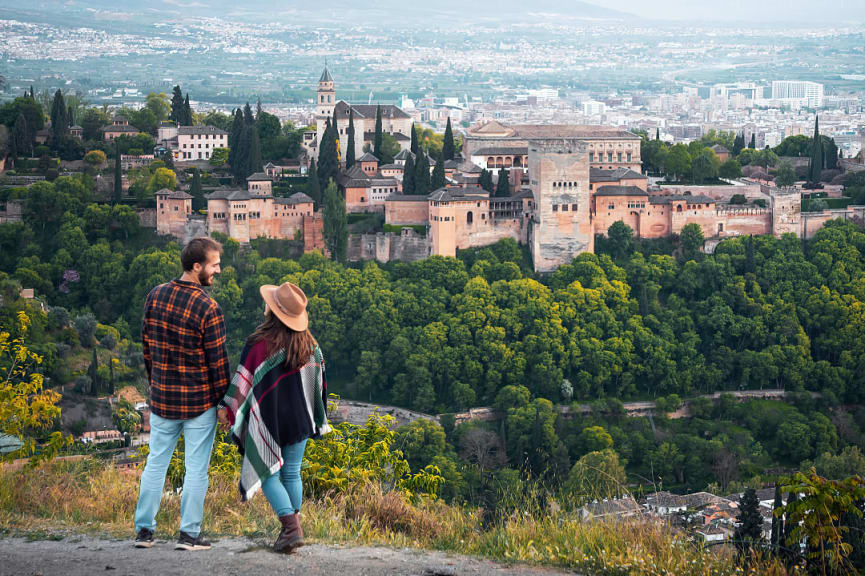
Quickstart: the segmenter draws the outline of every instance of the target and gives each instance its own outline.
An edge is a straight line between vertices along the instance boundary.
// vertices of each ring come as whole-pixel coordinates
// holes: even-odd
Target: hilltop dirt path
[[[528,575],[549,576],[574,573],[527,566],[504,566],[489,561],[437,552],[377,547],[355,547],[315,544],[304,547],[289,557],[270,552],[263,541],[230,538],[214,541],[213,550],[200,552],[175,551],[173,542],[158,540],[153,549],[134,549],[131,540],[114,540],[93,538],[88,536],[72,536],[61,540],[42,540],[30,541],[20,538],[0,538],[0,576],[90,576],[94,574],[117,576],[163,575],[178,574],[193,576],[252,576],[256,575],[357,576],[399,575],[412,576],[466,575],[497,576]]]

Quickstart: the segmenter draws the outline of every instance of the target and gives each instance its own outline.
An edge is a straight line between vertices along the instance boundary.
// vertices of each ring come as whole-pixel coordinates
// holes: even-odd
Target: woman
[[[248,339],[241,355],[241,360],[224,401],[233,437],[243,458],[239,488],[244,501],[249,499],[260,487],[278,516],[282,529],[274,545],[276,551],[289,553],[303,544],[303,534],[299,519],[302,496],[300,469],[306,442],[330,431],[327,419],[325,370],[322,352],[308,329],[307,298],[299,286],[286,282],[280,286],[266,285],[259,289],[266,304],[265,319]]]

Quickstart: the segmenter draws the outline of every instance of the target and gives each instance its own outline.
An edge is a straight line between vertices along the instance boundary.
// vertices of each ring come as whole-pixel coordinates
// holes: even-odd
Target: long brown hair
[[[317,347],[317,342],[309,330],[305,330],[300,332],[290,329],[268,310],[265,319],[255,330],[247,342],[251,345],[264,340],[267,344],[269,354],[281,349],[286,351],[285,366],[290,370],[296,370],[308,362]]]

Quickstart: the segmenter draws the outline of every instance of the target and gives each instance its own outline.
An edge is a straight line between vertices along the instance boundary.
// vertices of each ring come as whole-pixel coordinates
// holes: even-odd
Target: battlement
[[[587,149],[586,141],[575,138],[563,138],[554,140],[529,140],[528,145],[529,153],[575,154],[585,152]]]

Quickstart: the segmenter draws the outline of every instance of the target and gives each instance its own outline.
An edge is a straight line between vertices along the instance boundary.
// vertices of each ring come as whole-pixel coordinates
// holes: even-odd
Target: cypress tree
[[[411,125],[411,132],[410,151],[417,156],[418,152],[418,135],[413,122]]]
[[[324,192],[323,209],[323,232],[326,246],[330,253],[332,259],[345,263],[347,252],[347,218],[344,198],[339,191],[335,182],[331,180]]]
[[[455,146],[453,134],[450,117],[448,117],[443,140],[442,157],[446,160],[453,160],[455,157]]]
[[[235,109],[233,122],[228,136],[229,156],[228,162],[232,167],[232,173],[234,173],[235,165],[239,154],[240,142],[242,136],[244,125],[244,116],[239,108]]]
[[[201,181],[200,172],[198,168],[193,168],[193,177],[189,192],[192,197],[192,210],[197,211],[206,208],[207,205],[203,193]]]
[[[176,85],[173,89],[171,104],[171,111],[168,118],[177,124],[182,124],[182,122],[184,111],[184,101],[180,86]]]
[[[382,146],[383,142],[382,129],[382,121],[381,106],[377,104],[376,114],[376,118],[373,147],[373,155],[377,157],[381,163],[383,159],[383,153]]]
[[[321,189],[315,159],[311,159],[310,165],[307,176],[307,194],[315,203],[315,208],[318,209],[321,207]]]
[[[740,502],[740,510],[737,519],[738,526],[735,531],[734,538],[740,557],[744,557],[746,564],[750,561],[753,550],[762,541],[762,525],[763,521],[762,516],[759,511],[759,501],[754,489],[750,488],[745,491]]]
[[[749,144],[749,148],[752,149],[756,149],[756,142],[755,133],[752,133],[751,139]]]
[[[779,552],[779,545],[781,545],[782,536],[784,531],[784,520],[782,516],[777,516],[773,513],[784,505],[783,503],[780,484],[776,481],[775,488],[775,493],[773,505],[773,512],[771,530],[771,550],[773,555],[777,556]]]
[[[30,94],[29,96],[30,98],[35,100],[35,94],[34,89],[32,84],[30,87]]]
[[[17,159],[18,155],[32,154],[32,140],[29,133],[26,117],[21,112],[15,122],[12,141],[14,145],[14,152],[13,156]]]
[[[262,161],[260,139],[257,131],[254,126],[247,128],[247,133],[249,134],[250,144],[247,167],[247,176],[262,170],[263,165]]]
[[[184,110],[183,114],[184,118],[184,125],[191,126],[193,125],[193,117],[190,104],[189,99],[188,93],[187,92],[184,102]]]
[[[415,194],[415,182],[416,174],[415,163],[413,155],[409,154],[406,159],[404,167],[403,182],[402,184],[403,188],[402,194],[406,195],[411,195]]]
[[[823,137],[823,141],[825,146],[824,153],[824,162],[826,170],[832,170],[837,169],[838,163],[838,152],[839,150],[833,138]]]
[[[332,180],[336,181],[338,174],[338,170],[336,146],[336,137],[329,118],[326,124],[326,128],[322,137],[320,148],[317,168],[320,186],[321,190],[326,190],[328,183]]]
[[[656,136],[655,140],[660,140],[659,131],[659,127],[656,127]]]
[[[246,126],[251,126],[255,124],[255,119],[250,106],[249,102],[246,102],[243,111],[243,115]]]
[[[114,161],[114,171],[113,200],[115,204],[121,202],[122,198],[122,180],[121,157],[119,146],[119,143],[115,141]]]
[[[98,370],[98,363],[97,348],[94,344],[92,354],[92,359],[88,370],[88,374],[91,379],[91,394],[97,397],[100,386]]]
[[[345,164],[346,170],[350,169],[355,163],[355,131],[353,119],[353,109],[350,109],[349,118],[349,122],[347,130],[347,148],[345,152]]]
[[[781,545],[785,547],[783,555],[786,559],[787,566],[794,564],[798,559],[800,550],[799,543],[793,535],[794,525],[788,521],[784,524],[783,536]],[[794,491],[789,493],[787,499],[786,510],[792,509],[792,505],[798,500],[798,493]]]
[[[436,159],[436,164],[432,173],[430,185],[430,192],[435,191],[445,186],[446,182],[444,163],[445,165],[444,155],[442,151],[440,151]]]
[[[480,187],[488,192],[493,193],[495,189],[493,184],[491,171],[485,170],[487,169],[482,169],[479,179],[478,184]]]
[[[67,107],[67,116],[66,114],[67,126],[69,127],[73,126],[75,124],[74,117],[74,110],[71,104],[70,103]]]
[[[508,170],[503,167],[499,171],[495,192],[495,197],[506,197],[510,196],[510,188],[509,175]]]
[[[430,172],[428,158],[421,150],[418,155],[418,159],[415,166],[415,194],[425,196],[430,193]]]
[[[809,183],[812,187],[816,187],[819,183],[824,165],[824,153],[823,144],[819,132],[819,117],[815,117],[815,122],[814,135],[812,140],[810,161],[809,166]]]
[[[260,96],[257,100],[256,113],[256,120],[260,120],[263,111]]]
[[[335,106],[332,117],[331,128],[334,139],[334,147],[337,170],[338,172],[342,158],[342,154],[340,136],[336,107]]]
[[[56,147],[59,142],[68,132],[67,110],[61,90],[58,89],[55,93],[50,116],[51,120],[53,138]]]

